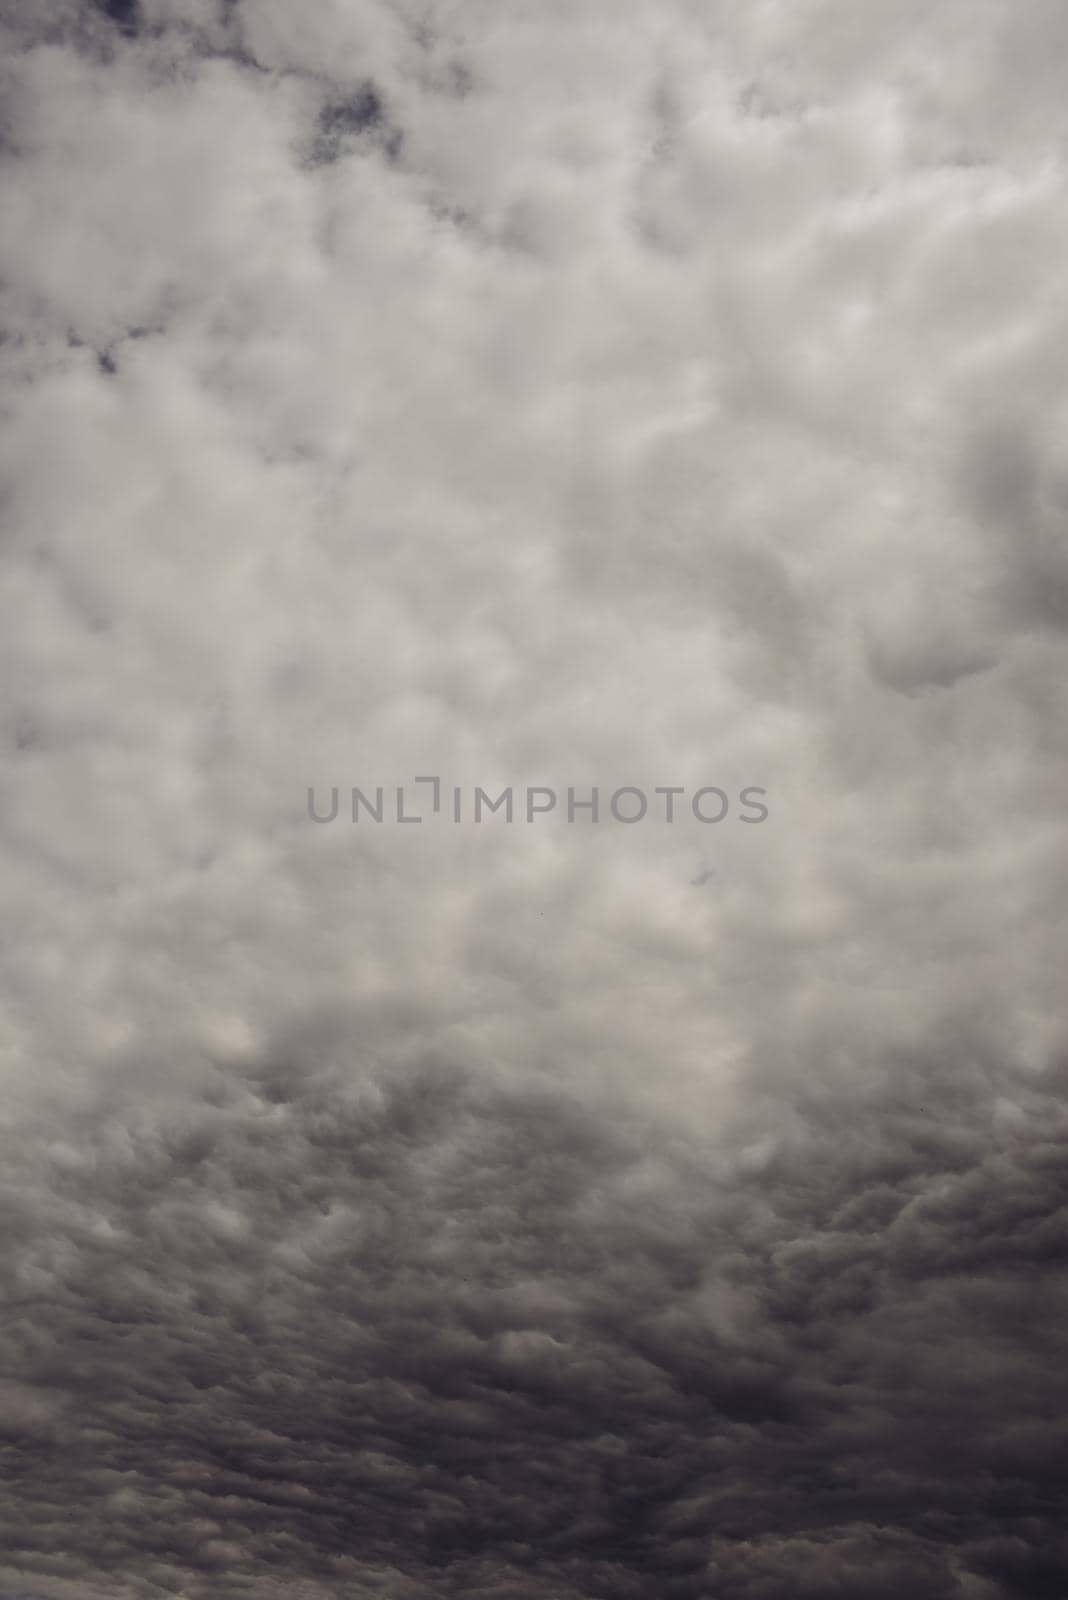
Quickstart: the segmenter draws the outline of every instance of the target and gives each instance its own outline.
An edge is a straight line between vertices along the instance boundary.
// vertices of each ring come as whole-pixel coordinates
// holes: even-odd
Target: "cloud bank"
[[[0,656],[4,1316],[0,1347],[3,1600],[488,1596],[498,1600],[1045,1599],[1064,1594],[1065,936],[1065,292],[1065,15],[1054,4],[672,4],[587,5],[167,0],[7,3],[4,34]],[[408,783],[424,773],[452,786],[765,788],[766,823],[516,821],[404,826],[308,822],[306,789]]]

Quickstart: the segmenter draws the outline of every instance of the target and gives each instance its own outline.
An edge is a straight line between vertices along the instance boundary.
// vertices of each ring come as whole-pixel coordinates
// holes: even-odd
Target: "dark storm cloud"
[[[130,1119],[119,1103],[97,1103],[33,1162],[6,1168],[5,1548],[9,1564],[42,1580],[84,1567],[125,1594],[358,1593],[747,1599],[1052,1594],[1068,1573],[1057,1531],[1067,1464],[1051,1418],[1064,1403],[1063,1205],[1067,1160],[1062,1082],[1039,1082],[1003,1128],[996,1125],[1001,1075],[915,1060],[866,1096],[826,1082],[803,1097],[788,1144],[758,1171],[728,1170],[701,1146],[608,1104],[532,1084],[494,1088],[440,1060],[383,1074],[295,1058],[296,1031],[269,1066],[207,1081],[186,1106]]]

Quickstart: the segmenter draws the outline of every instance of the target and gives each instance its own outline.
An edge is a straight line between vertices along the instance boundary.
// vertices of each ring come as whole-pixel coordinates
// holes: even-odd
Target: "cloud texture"
[[[2,1600],[490,1597],[494,1600],[1054,1600],[1065,1593],[1065,1029],[1066,541],[1064,9],[1051,3],[544,3],[210,0],[5,5],[0,390],[4,416],[0,671],[3,1065]],[[767,822],[517,820],[310,823],[305,791],[409,784],[420,773],[460,786],[765,788]]]

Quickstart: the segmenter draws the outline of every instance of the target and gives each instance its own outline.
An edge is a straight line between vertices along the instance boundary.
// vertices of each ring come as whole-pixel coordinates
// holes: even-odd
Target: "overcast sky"
[[[47,0],[2,0],[0,783],[0,1262],[0,1600],[1064,1600],[1066,1329],[1068,505],[1068,8],[1054,0]],[[606,810],[616,789],[681,788],[677,814],[624,825]],[[515,789],[516,814],[471,819],[474,787]],[[350,821],[350,788],[386,793],[385,818]],[[723,822],[698,821],[689,798],[704,786],[728,797]],[[342,796],[335,822],[309,820],[307,789]],[[555,811],[524,820],[528,785],[556,793]],[[745,787],[764,790],[765,821],[743,820]],[[565,814],[568,785],[602,811]],[[395,785],[424,822],[394,820]]]

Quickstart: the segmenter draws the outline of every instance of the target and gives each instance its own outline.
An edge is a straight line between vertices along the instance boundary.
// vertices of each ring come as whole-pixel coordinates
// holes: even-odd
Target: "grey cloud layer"
[[[1065,1592],[1061,1441],[1065,899],[1065,238],[1064,7],[883,2],[472,4],[9,1],[4,34],[0,714],[6,1324],[2,1345],[6,1594],[72,1600],[178,1595],[600,1597],[918,1596],[1032,1600]],[[772,815],[762,828],[315,828],[304,815],[307,785],[398,783],[425,772],[465,786],[765,786]]]
[[[864,1097],[831,1083],[813,1090],[782,1147],[748,1163],[600,1104],[538,1086],[494,1090],[439,1060],[385,1075],[341,1054],[347,1029],[291,1033],[256,1075],[212,1074],[181,1109],[126,1125],[118,1107],[101,1105],[57,1138],[41,1127],[34,1170],[7,1172],[5,1234],[13,1246],[7,1337],[12,1395],[3,1426],[12,1486],[3,1542],[22,1572],[90,1571],[125,1594],[353,1593],[620,1596],[1057,1595],[1066,1575],[1057,1519],[1065,1440],[1050,1420],[1063,1405],[1063,1252],[1064,1112],[1050,1088],[1005,1112],[997,1070],[913,1060]],[[782,1107],[749,1118],[777,1123]]]

